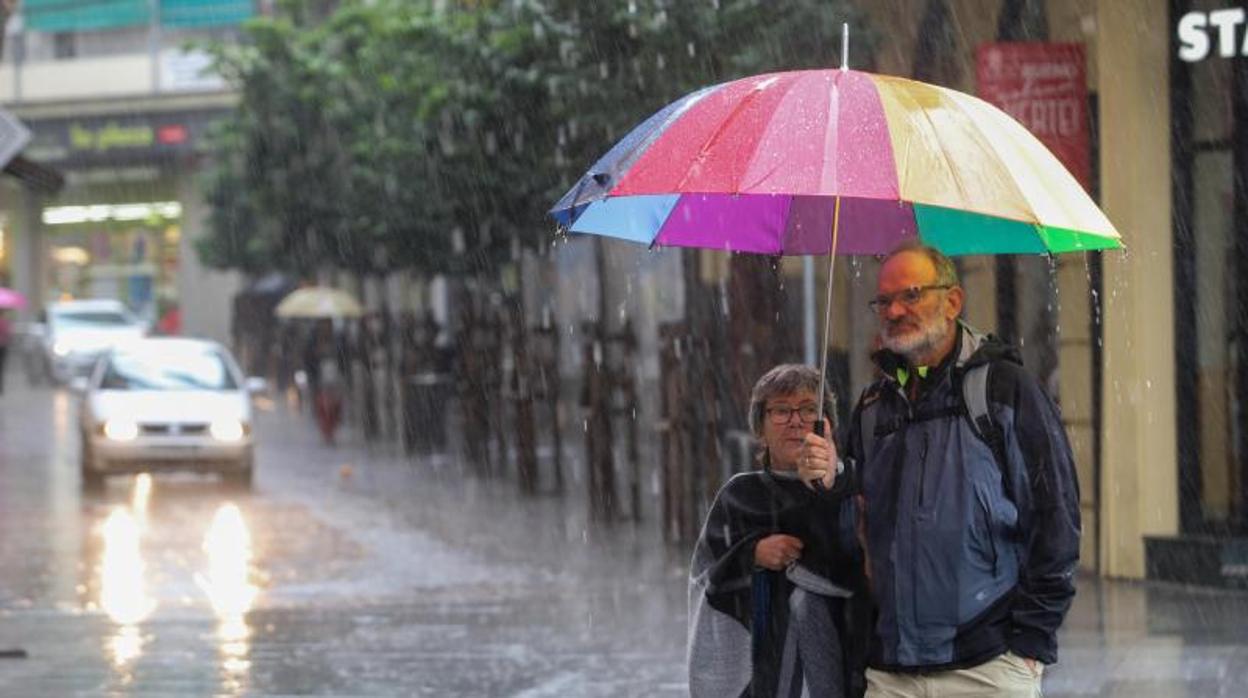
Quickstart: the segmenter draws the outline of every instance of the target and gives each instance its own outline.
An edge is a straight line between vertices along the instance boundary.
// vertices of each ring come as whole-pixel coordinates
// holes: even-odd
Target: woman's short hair
[[[812,367],[801,364],[781,364],[771,369],[756,382],[751,393],[749,411],[749,425],[752,433],[760,438],[763,432],[764,414],[768,400],[775,397],[789,395],[803,391],[808,391],[817,396],[821,381],[820,373]],[[836,425],[836,405],[835,396],[825,384],[824,391],[824,410],[834,430]]]

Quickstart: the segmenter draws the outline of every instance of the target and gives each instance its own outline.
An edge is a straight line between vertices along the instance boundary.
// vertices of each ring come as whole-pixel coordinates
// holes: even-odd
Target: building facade
[[[207,72],[209,57],[192,42],[235,38],[239,23],[257,12],[252,0],[141,0],[62,2],[55,0],[27,0],[9,23],[4,60],[0,67],[0,101],[26,122],[33,135],[28,155],[65,173],[66,185],[55,197],[13,196],[5,201],[13,242],[33,264],[14,267],[35,309],[52,300],[69,297],[120,298],[152,323],[175,308],[180,312],[183,333],[223,340],[228,338],[230,298],[240,284],[234,275],[210,272],[200,265],[193,243],[204,231],[204,205],[197,180],[208,128],[231,109],[235,99],[221,79]]]
[[[1074,128],[1083,131],[1088,188],[1124,236],[1127,250],[1046,258],[966,258],[959,261],[969,294],[968,321],[982,329],[998,331],[1022,346],[1026,361],[1059,399],[1080,470],[1084,532],[1083,566],[1102,575],[1248,587],[1248,126],[1248,17],[1240,3],[1219,0],[861,0],[871,52],[850,52],[853,67],[932,81],[971,93],[985,91],[979,68],[984,46],[1015,43],[1079,48],[1085,103]],[[19,190],[5,197],[6,250],[38,262],[29,286],[40,301],[66,294],[118,296],[153,317],[169,302],[181,305],[186,333],[227,338],[229,302],[238,280],[202,269],[191,245],[204,228],[204,204],[196,183],[204,131],[234,100],[219,81],[203,72],[205,56],[182,48],[187,37],[231,37],[239,21],[259,10],[250,3],[219,0],[113,0],[109,2],[26,0],[19,26],[11,25],[0,75],[0,100],[35,133],[29,155],[66,173],[67,187],[52,200]],[[550,268],[524,276],[543,279],[528,307],[567,318],[588,318],[604,305],[634,318],[640,337],[645,382],[657,377],[655,323],[679,316],[692,301],[679,286],[692,267],[705,286],[727,288],[732,266],[721,253],[703,252],[692,266],[611,246],[601,266],[611,270],[607,301],[591,298],[569,269],[588,267],[589,241],[569,241]],[[874,293],[872,260],[842,260],[836,278],[833,342],[851,396],[871,378],[866,339],[876,325],[865,304]],[[787,288],[802,288],[802,260],[781,261]],[[802,294],[789,293],[790,319],[804,314]]]
[[[1080,47],[1086,63],[1089,188],[1124,237],[1126,250],[1037,260],[964,259],[961,264],[971,300],[968,316],[973,324],[1002,332],[1021,345],[1029,367],[1040,373],[1060,402],[1080,470],[1084,527],[1083,567],[1104,575],[1248,587],[1248,202],[1248,107],[1248,21],[1242,4],[1220,0],[1004,0],[997,2],[942,0],[885,0],[863,4],[880,36],[872,70],[920,77],[983,96],[982,47],[1017,40]],[[864,380],[865,359],[860,350],[853,363],[856,382]],[[861,337],[862,328],[848,327],[843,336]],[[848,293],[855,304],[868,289]],[[862,316],[848,308],[849,323]]]
[[[1146,578],[1248,588],[1248,125],[1248,21],[1242,3],[1208,0],[861,0],[856,3],[868,26],[851,28],[850,63],[853,68],[916,78],[992,99],[984,74],[994,53],[1047,53],[1060,68],[1071,53],[1079,57],[1079,109],[1017,113],[1035,130],[1074,131],[1059,152],[1124,236],[1125,250],[1031,258],[964,257],[957,261],[968,293],[967,320],[975,327],[1001,334],[1021,347],[1025,362],[1059,401],[1079,469],[1084,534],[1080,565],[1090,573],[1123,578]],[[874,295],[875,261],[843,258],[836,270],[831,354],[841,396],[851,400],[873,377],[867,346],[877,324],[866,303]],[[653,283],[677,290],[664,302],[687,311],[696,293],[712,293],[726,321],[758,310],[731,302],[733,273],[727,254],[709,251],[660,253],[697,255],[699,289],[682,289],[679,263],[662,270],[643,259],[654,254],[609,244],[611,288],[632,310],[639,267],[648,263],[664,278]],[[779,259],[786,307],[760,321],[792,336],[785,360],[802,361],[802,316],[824,317],[822,293],[805,297],[803,259]],[[826,260],[815,260],[815,289],[827,284]],[[563,254],[586,256],[590,242],[573,240]],[[570,308],[585,297],[568,291],[562,304]],[[560,317],[589,317],[593,311],[563,312]],[[569,270],[584,267],[584,259],[563,265]],[[643,336],[643,349],[659,340]]]

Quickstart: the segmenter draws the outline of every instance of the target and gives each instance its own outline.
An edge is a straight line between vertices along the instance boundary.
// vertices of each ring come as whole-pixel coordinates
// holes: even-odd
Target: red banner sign
[[[994,43],[981,45],[977,52],[977,82],[979,96],[1010,114],[1044,143],[1086,189],[1090,187],[1090,153],[1084,45],[1073,43],[1027,43]]]

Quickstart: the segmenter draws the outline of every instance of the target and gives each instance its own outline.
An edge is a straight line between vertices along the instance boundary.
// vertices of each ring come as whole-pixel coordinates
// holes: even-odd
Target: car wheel
[[[80,460],[80,467],[82,484],[83,490],[97,490],[101,489],[104,483],[104,475],[92,468],[91,460],[92,462],[89,440],[84,433],[81,437]]]

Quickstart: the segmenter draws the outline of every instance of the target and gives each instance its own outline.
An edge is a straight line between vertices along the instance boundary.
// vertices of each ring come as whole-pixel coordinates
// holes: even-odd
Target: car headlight
[[[71,351],[70,345],[62,341],[54,342],[53,349],[54,354],[60,357],[65,357],[69,355]]]
[[[238,419],[221,419],[213,421],[210,425],[209,432],[214,439],[228,442],[239,441],[243,436],[245,432],[243,424]]]
[[[133,421],[121,419],[110,419],[105,422],[103,432],[108,438],[115,441],[131,441],[137,438],[139,431],[138,425]]]

